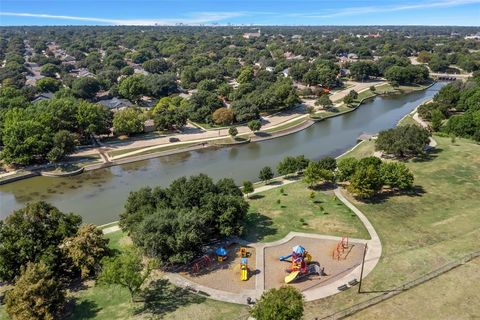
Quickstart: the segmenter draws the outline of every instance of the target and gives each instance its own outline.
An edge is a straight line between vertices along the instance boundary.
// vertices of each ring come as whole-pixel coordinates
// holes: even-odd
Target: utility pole
[[[366,253],[368,244],[366,242],[364,249],[363,257],[362,262],[360,277],[359,285],[358,289],[358,293],[361,293],[361,288],[363,277],[364,266]]]

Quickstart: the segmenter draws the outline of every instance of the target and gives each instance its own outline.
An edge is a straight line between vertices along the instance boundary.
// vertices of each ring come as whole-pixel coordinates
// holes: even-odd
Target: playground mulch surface
[[[280,256],[290,254],[294,245],[301,245],[309,252],[312,257],[312,263],[318,263],[325,273],[321,276],[315,275],[306,276],[289,284],[302,291],[319,287],[328,284],[345,276],[361,264],[365,244],[349,242],[349,248],[345,250],[345,260],[343,257],[339,260],[332,258],[332,252],[336,247],[338,242],[334,240],[319,239],[304,237],[295,237],[283,244],[277,246],[265,248],[265,289],[278,288],[284,285],[284,277],[289,274],[285,270],[291,266],[290,262],[278,260]]]
[[[211,267],[202,270],[201,272],[195,275],[191,273],[181,273],[184,277],[193,282],[215,289],[235,293],[240,293],[245,290],[255,290],[255,275],[256,265],[255,267],[256,255],[255,248],[246,246],[247,250],[250,254],[248,258],[249,279],[246,281],[241,281],[240,268],[240,258],[239,251],[242,246],[238,244],[233,244],[226,248],[228,252],[228,258],[224,262],[212,261]]]

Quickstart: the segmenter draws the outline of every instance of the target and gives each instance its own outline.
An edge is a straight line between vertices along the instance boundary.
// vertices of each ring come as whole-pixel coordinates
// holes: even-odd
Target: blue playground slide
[[[280,261],[284,261],[292,257],[292,254],[284,256],[282,256],[280,257]]]

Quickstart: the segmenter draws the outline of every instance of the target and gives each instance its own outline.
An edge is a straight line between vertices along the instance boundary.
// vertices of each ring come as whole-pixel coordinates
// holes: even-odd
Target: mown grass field
[[[382,241],[383,249],[381,261],[370,275],[364,279],[362,290],[372,293],[357,294],[355,289],[321,300],[307,304],[307,319],[324,316],[394,288],[403,283],[423,275],[443,265],[478,249],[478,242],[480,238],[480,170],[480,146],[471,141],[459,138],[454,144],[447,138],[434,136],[438,143],[437,151],[426,161],[409,161],[407,164],[414,174],[417,191],[416,195],[400,195],[378,200],[372,203],[363,203],[350,199],[358,208],[365,213],[376,229]],[[409,319],[422,319],[425,314],[425,305],[430,302],[423,300],[414,294],[403,298],[401,294],[398,299],[405,299],[410,297]],[[455,295],[466,294],[480,284],[478,277],[458,277]],[[373,142],[366,142],[346,156],[365,156],[366,150],[373,150]],[[450,304],[449,313],[453,318],[466,318],[462,305]],[[432,285],[422,294],[438,294],[440,289]],[[390,314],[385,313],[383,318],[390,318]],[[451,285],[446,281],[445,286]],[[480,307],[475,308],[479,312]]]
[[[254,195],[250,200],[250,211],[247,223],[247,240],[254,241],[268,242],[281,239],[291,231],[307,232],[368,239],[368,233],[361,222],[352,211],[340,201],[336,199],[332,191],[327,192],[311,191],[304,182],[297,182]]]
[[[377,305],[373,306],[354,315],[351,319],[363,320],[376,319],[389,319],[393,320],[418,319],[477,319],[480,312],[479,295],[478,283],[480,283],[480,257],[474,260],[415,288],[394,297]]]

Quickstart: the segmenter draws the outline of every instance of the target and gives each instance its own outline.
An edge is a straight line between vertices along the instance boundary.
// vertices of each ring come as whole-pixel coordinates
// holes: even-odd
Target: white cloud
[[[351,7],[328,13],[321,13],[305,15],[297,14],[293,14],[297,16],[302,16],[306,18],[330,18],[344,16],[350,16],[374,13],[392,12],[409,10],[452,7],[471,4],[480,3],[480,0],[443,0],[439,1],[432,1],[416,3],[408,3],[396,5],[382,6],[373,6],[355,7]]]
[[[26,17],[61,20],[68,20],[84,22],[94,22],[113,25],[172,25],[180,23],[195,25],[207,23],[212,23],[222,21],[228,19],[245,15],[243,12],[197,12],[188,14],[188,16],[184,18],[166,19],[113,19],[90,17],[86,17],[62,15],[41,14],[35,13],[0,12],[0,16]]]

